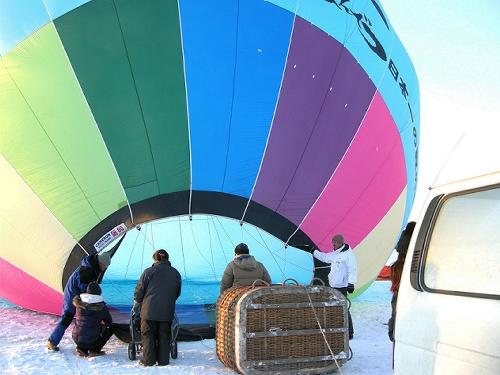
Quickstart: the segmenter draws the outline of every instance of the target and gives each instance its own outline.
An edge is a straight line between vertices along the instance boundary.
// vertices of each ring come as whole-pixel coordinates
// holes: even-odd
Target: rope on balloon
[[[224,247],[222,243],[221,239],[219,235],[219,233],[216,227],[215,222],[213,218],[213,214],[212,216],[210,216],[212,223],[212,224],[214,227],[216,235],[217,235],[218,241],[220,245],[221,250],[225,260],[226,265],[228,262],[228,258],[227,260],[226,254],[224,250]]]
[[[215,264],[214,259],[212,245],[212,240],[210,226],[208,219],[206,221],[208,230],[209,240],[209,245],[211,257],[212,262],[212,266],[214,270],[214,272],[215,280],[218,281],[216,274],[215,268]]]
[[[228,239],[231,244],[235,243],[233,241],[227,232],[222,224],[219,219],[220,218],[216,216],[217,221],[221,227],[224,233]]]
[[[310,272],[311,270],[289,261],[284,257],[276,253],[274,255],[269,248],[268,250],[272,253],[273,258],[276,257],[282,260],[285,264],[287,263],[293,266],[305,271]],[[254,237],[251,233],[248,234],[258,243],[262,245],[259,240]],[[263,245],[264,247],[266,246],[264,245]]]
[[[258,232],[263,242],[262,244],[258,239],[257,239],[245,228],[244,227],[245,232],[264,248],[268,251],[271,256],[279,269],[282,275],[282,276],[286,278],[286,274],[285,273],[269,248],[265,242],[259,230]]]
[[[147,236],[147,227],[149,226],[145,226],[145,229],[143,235],[144,241],[143,239],[143,244],[141,256],[141,271],[144,270],[144,257],[145,247]],[[142,233],[142,231],[139,232]]]
[[[205,262],[211,267],[214,277],[215,280],[218,281],[216,274],[216,271],[214,265],[210,263],[210,262],[203,254],[200,250],[198,244],[196,240],[196,236],[195,236],[191,220],[190,222],[190,227],[192,234],[195,246],[195,247],[197,251]]]
[[[115,282],[113,282],[111,278],[106,280],[106,285],[108,285],[111,287],[126,300],[130,299],[130,296],[126,294],[122,291],[122,287],[117,286]],[[133,245],[132,250],[130,253],[129,259],[125,270],[125,274],[123,278],[123,282],[127,280],[127,276],[131,260],[132,255],[134,252],[136,247],[137,241],[139,236],[137,235]],[[120,241],[121,242],[125,237],[126,233]],[[118,250],[117,248],[115,252]],[[120,243],[117,245],[119,246]]]
[[[132,248],[132,252],[131,250],[129,258],[127,265],[125,274],[124,279],[125,280],[126,280],[130,264],[132,256],[135,250],[136,246],[139,236],[139,229],[138,232]]]
[[[185,279],[187,279],[187,275],[185,258],[183,242],[182,227],[180,217],[178,219],[179,228],[180,240],[181,245],[181,249],[183,264],[184,273]]]

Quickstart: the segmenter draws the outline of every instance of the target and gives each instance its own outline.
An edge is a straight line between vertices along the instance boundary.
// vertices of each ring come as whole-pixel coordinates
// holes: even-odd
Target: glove
[[[299,245],[293,246],[301,250],[305,251],[309,253],[313,253],[315,249],[316,248],[312,245],[306,244],[302,244],[304,245]]]
[[[350,282],[347,287],[347,292],[349,293],[353,293],[355,289],[354,284],[350,284]]]

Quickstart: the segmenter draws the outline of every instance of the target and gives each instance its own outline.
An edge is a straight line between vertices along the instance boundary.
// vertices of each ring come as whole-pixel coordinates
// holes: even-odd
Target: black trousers
[[[99,337],[95,342],[90,344],[88,343],[84,343],[76,342],[77,347],[81,349],[96,352],[102,351],[101,350],[113,334],[113,330],[111,324],[108,324],[104,326]]]
[[[350,311],[349,309],[348,312],[348,327],[349,337],[352,338],[354,333],[353,325],[351,316]],[[347,288],[347,287],[343,288],[334,288],[339,291],[347,298],[347,293],[348,295]]]
[[[171,329],[171,322],[165,321],[155,321],[142,319],[141,322],[141,335],[143,350],[143,362],[147,365],[153,365],[157,363],[160,365],[168,365],[170,357]]]

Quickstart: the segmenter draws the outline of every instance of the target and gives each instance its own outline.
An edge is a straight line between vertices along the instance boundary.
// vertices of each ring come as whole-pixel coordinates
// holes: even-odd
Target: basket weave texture
[[[217,316],[216,337],[217,355],[224,365],[241,373],[250,374],[273,374],[278,372],[284,374],[323,373],[337,368],[318,325],[318,319],[328,342],[340,366],[346,361],[348,352],[347,305],[345,297],[339,292],[330,287],[318,286],[275,285],[254,287],[249,286],[229,289],[217,301]],[[313,310],[310,299],[314,306]]]
[[[219,298],[216,305],[216,348],[217,356],[224,365],[234,370],[238,370],[235,361],[235,344],[234,340],[235,336],[235,323],[236,305],[241,295],[252,289],[252,286],[245,286],[243,287],[231,288],[225,291]]]

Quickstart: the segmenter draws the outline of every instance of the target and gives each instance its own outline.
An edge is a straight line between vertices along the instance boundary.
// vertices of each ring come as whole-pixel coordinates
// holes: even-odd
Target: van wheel
[[[133,343],[129,343],[128,348],[128,356],[129,360],[135,360],[136,358],[136,347],[134,343],[132,342]]]

